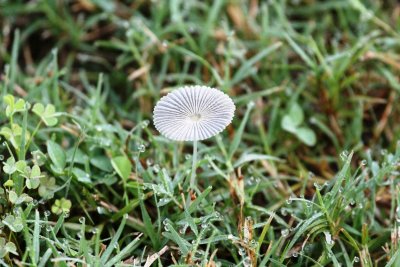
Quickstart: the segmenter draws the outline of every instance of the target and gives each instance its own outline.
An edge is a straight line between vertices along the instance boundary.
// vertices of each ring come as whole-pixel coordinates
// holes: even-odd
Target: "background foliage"
[[[201,265],[209,266],[399,266],[399,164],[400,148],[397,144],[400,129],[399,82],[400,60],[400,4],[396,1],[349,0],[309,1],[260,0],[172,1],[40,0],[34,1],[0,0],[0,86],[3,111],[0,115],[2,143],[0,149],[2,164],[0,198],[0,265],[65,266],[133,266]],[[191,163],[191,145],[168,141],[155,132],[151,119],[152,108],[159,97],[182,85],[199,84],[217,87],[232,96],[237,107],[236,118],[223,134],[200,144],[197,177],[198,192],[187,192]]]

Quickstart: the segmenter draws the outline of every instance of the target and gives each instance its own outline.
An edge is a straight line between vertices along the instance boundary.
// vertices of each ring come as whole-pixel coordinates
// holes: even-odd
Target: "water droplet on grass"
[[[138,146],[138,151],[141,153],[145,152],[146,148],[145,145],[141,144]]]
[[[79,220],[79,222],[83,224],[84,222],[85,224],[85,217],[80,217]]]
[[[148,127],[149,123],[149,121],[147,120],[145,120],[143,121],[141,127],[142,125],[142,129],[144,129]]]
[[[160,171],[160,166],[157,164],[156,163],[153,167],[154,172],[157,173]]]
[[[153,165],[154,161],[152,158],[147,158],[146,161],[147,166],[149,166]]]
[[[348,158],[349,152],[346,150],[344,150],[344,151],[340,153],[340,157],[342,161],[346,161]]]
[[[314,187],[319,190],[323,189],[322,188],[318,183],[314,182]]]
[[[287,229],[283,229],[282,231],[281,229],[281,234],[283,237],[287,237],[289,234],[289,230]]]

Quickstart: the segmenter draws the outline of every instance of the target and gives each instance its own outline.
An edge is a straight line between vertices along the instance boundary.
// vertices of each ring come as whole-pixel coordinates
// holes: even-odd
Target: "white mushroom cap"
[[[204,86],[195,85],[197,86],[186,86],[175,90],[160,99],[154,109],[153,115],[155,127],[161,134],[170,139],[178,141],[188,141],[203,140],[216,135],[225,129],[231,122],[234,115],[235,106],[232,100],[229,96],[217,89]]]

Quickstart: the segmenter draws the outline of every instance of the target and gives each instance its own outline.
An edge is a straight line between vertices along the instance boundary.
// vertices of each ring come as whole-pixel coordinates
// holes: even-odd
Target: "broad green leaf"
[[[78,168],[73,168],[72,172],[75,177],[76,177],[79,182],[87,183],[91,183],[90,175],[84,171]]]
[[[56,172],[61,173],[63,172],[66,164],[66,156],[64,151],[62,147],[56,143],[50,140],[48,140],[46,144],[47,144],[47,151],[50,158],[53,164],[53,168]]]
[[[295,104],[291,105],[289,112],[289,115],[292,121],[295,125],[296,126],[298,126],[303,122],[304,118],[304,114],[302,108],[298,105],[300,104],[294,103]]]
[[[302,128],[298,128],[295,134],[302,142],[309,146],[314,146],[316,143],[316,136],[314,132],[310,129],[305,127],[300,127]]]
[[[129,178],[131,171],[132,167],[131,163],[127,157],[123,156],[117,156],[119,157],[112,158],[111,163],[114,169],[117,173],[122,179],[126,180]]]
[[[291,133],[294,133],[296,130],[297,125],[293,121],[289,115],[285,115],[282,119],[281,123],[281,127],[285,130]]]
[[[113,168],[110,162],[109,158],[108,158],[104,156],[95,156],[90,159],[90,163],[94,166],[100,169],[101,170],[108,172],[111,172]]]

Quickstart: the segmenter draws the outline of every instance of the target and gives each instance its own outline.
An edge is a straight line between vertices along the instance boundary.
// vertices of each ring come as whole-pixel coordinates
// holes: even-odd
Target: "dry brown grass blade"
[[[168,246],[164,246],[159,252],[155,253],[150,256],[148,256],[145,264],[144,267],[150,267],[154,262],[155,261],[162,255],[167,251],[168,251],[169,247]]]

